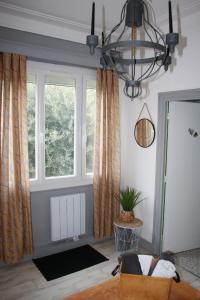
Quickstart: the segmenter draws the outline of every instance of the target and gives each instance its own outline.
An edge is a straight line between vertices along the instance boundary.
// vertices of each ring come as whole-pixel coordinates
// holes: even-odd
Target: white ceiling
[[[34,0],[2,0],[0,4],[9,6],[13,9],[14,8],[19,11],[21,9],[24,13],[28,12],[30,14],[37,16],[37,12],[45,15],[52,16],[55,18],[73,22],[78,24],[81,26],[90,26],[91,13],[91,9],[93,0]],[[119,20],[120,14],[122,6],[125,0],[96,0],[96,24],[97,28],[102,28],[102,7],[105,6],[105,13],[106,25],[107,29],[112,28]],[[161,21],[167,18],[168,10],[168,0],[148,0],[151,2],[157,17]],[[173,7],[175,8],[178,4],[181,12],[186,10],[191,12],[191,8],[195,9],[200,2],[200,0],[172,0]]]

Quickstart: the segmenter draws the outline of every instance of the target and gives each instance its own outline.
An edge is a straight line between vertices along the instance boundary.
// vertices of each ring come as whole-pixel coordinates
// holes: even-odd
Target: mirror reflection
[[[138,145],[144,148],[151,146],[155,138],[155,130],[154,125],[151,120],[144,118],[139,120],[138,120],[135,126],[134,135],[135,135],[135,139]]]

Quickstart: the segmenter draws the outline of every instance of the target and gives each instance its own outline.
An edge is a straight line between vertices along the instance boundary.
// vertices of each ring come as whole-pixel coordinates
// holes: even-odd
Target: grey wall
[[[43,191],[33,192],[31,194],[32,223],[33,232],[34,252],[34,257],[37,257],[53,253],[75,247],[89,242],[93,242],[93,236],[92,238],[93,228],[93,212],[92,189],[92,185],[86,185],[88,186],[83,186],[63,189]],[[86,197],[86,235],[82,236],[79,241],[75,242],[71,239],[61,241],[57,242],[51,242],[50,221],[50,197],[55,196],[71,194],[75,193],[85,193]]]
[[[42,256],[78,246],[85,243],[93,242],[92,231],[93,233],[93,212],[92,189],[92,185],[84,186],[62,189],[45,191],[31,192],[32,221],[34,250],[34,257]],[[39,61],[65,65],[71,65],[92,68],[96,68],[100,66],[100,50],[97,50],[93,56],[90,55],[88,47],[82,44],[60,39],[18,30],[2,27],[0,26],[0,52],[17,53],[26,55],[29,60]],[[72,194],[82,192],[86,194],[86,235],[82,237],[79,241],[75,242],[71,239],[59,242],[51,242],[50,235],[50,197],[54,196]]]
[[[22,54],[28,57],[28,59],[39,61],[52,63],[66,65],[71,65],[91,68],[95,68],[100,67],[100,49],[96,49],[95,53],[92,57],[89,52],[89,48],[83,44],[60,39],[41,35],[9,28],[1,27],[0,25],[0,52],[17,53]]]

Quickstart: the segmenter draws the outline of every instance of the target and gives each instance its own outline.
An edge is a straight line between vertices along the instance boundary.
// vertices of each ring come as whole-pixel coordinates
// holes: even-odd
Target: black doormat
[[[62,252],[37,259],[33,259],[33,261],[44,277],[48,281],[79,271],[92,266],[103,262],[108,260],[108,259],[89,245],[85,245],[80,247]]]

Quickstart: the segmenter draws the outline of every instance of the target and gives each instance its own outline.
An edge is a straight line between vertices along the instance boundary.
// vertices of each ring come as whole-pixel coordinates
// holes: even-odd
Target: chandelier
[[[142,91],[141,82],[155,75],[161,68],[163,66],[166,72],[172,61],[171,57],[174,52],[175,48],[179,41],[179,34],[173,32],[173,26],[171,1],[168,1],[169,19],[169,33],[163,35],[159,28],[156,25],[153,9],[148,1],[140,0],[127,0],[122,8],[120,20],[107,35],[104,31],[102,34],[101,55],[100,62],[104,69],[109,68],[115,70],[120,78],[125,81],[124,94],[130,98],[133,99],[141,95]],[[87,40],[86,44],[89,46],[91,55],[93,55],[99,43],[99,39],[97,35],[95,35],[95,4],[93,1],[92,9],[91,34],[87,36]]]

